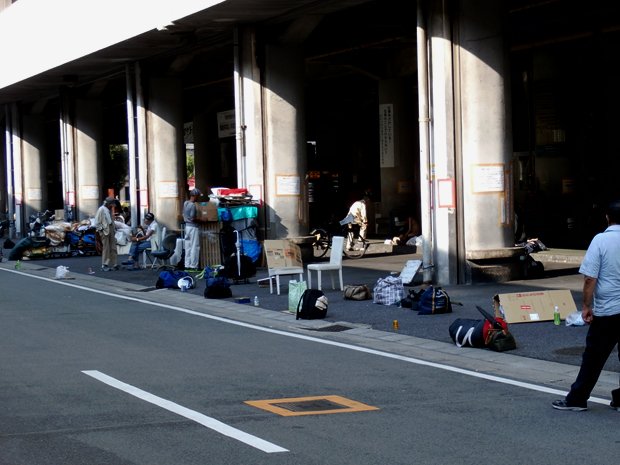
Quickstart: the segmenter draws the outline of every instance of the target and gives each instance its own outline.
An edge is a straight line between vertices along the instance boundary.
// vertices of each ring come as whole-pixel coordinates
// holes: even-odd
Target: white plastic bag
[[[58,279],[66,279],[68,274],[69,268],[61,265],[56,268],[56,273],[55,278]]]
[[[304,281],[290,280],[288,288],[288,311],[292,313],[296,313],[299,302],[304,292],[307,288],[307,283]]]
[[[577,311],[568,315],[565,320],[566,327],[567,326],[584,326],[585,324],[581,312]]]

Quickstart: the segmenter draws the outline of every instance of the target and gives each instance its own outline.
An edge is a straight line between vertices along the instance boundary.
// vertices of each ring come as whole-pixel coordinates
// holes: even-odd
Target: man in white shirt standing
[[[96,230],[102,244],[102,271],[118,270],[117,257],[117,246],[115,236],[115,229],[112,212],[116,201],[113,197],[108,197],[96,212],[94,220]]]

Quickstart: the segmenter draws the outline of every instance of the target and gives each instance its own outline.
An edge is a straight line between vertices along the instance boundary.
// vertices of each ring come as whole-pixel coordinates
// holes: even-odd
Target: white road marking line
[[[237,429],[215,419],[150,393],[131,385],[125,383],[98,371],[94,370],[84,370],[83,373],[106,384],[129,394],[133,396],[198,423],[221,434],[237,440],[267,453],[288,452],[288,450],[279,446]]]
[[[103,291],[93,289],[79,285],[44,277],[32,275],[22,272],[9,269],[0,268],[0,270],[71,287],[120,299],[168,309],[200,317],[260,331],[338,347],[398,360],[423,366],[427,366],[468,376],[487,380],[549,394],[565,396],[568,392],[543,386],[482,373],[451,366],[377,350],[334,341],[320,339],[315,337],[292,333],[228,319],[191,310],[180,307],[150,301],[128,296],[118,295]],[[609,405],[609,400],[591,396],[588,401],[605,405]]]

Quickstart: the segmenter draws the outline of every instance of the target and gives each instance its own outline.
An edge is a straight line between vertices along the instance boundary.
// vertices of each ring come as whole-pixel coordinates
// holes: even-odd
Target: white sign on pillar
[[[394,127],[393,104],[379,104],[380,146],[380,167],[385,168],[395,167],[394,142]]]

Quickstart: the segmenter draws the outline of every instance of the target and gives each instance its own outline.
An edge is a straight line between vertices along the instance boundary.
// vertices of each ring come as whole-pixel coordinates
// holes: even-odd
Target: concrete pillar
[[[27,220],[31,214],[39,211],[43,211],[47,208],[48,192],[47,194],[45,139],[44,131],[45,125],[44,119],[38,115],[24,115],[22,122],[23,129],[22,134],[23,171],[24,179],[24,215]]]
[[[82,220],[94,216],[102,201],[102,197],[106,196],[103,190],[102,162],[103,158],[102,141],[102,115],[103,111],[101,102],[93,100],[75,100],[75,119],[74,128],[76,183],[77,188],[76,197],[76,207],[77,213],[76,220]]]
[[[12,176],[14,203],[15,233],[17,237],[22,237],[22,234],[26,232],[25,222],[28,218],[24,218],[24,196],[23,173],[23,164],[21,140],[21,108],[16,102],[11,105],[10,117],[11,121],[11,137],[12,159]]]
[[[179,219],[182,212],[182,203],[187,197],[187,190],[185,182],[184,150],[183,143],[182,87],[179,79],[169,78],[150,78],[148,87],[149,103],[147,110],[147,131],[148,161],[147,165],[149,184],[150,209],[154,213],[159,224],[170,230],[179,230]]]
[[[304,93],[303,85],[304,71],[303,54],[297,49],[268,44],[266,48],[264,101],[266,182],[265,198],[267,206],[268,238],[296,237],[308,234],[307,205],[305,186],[306,161],[305,156]]]
[[[76,187],[75,172],[76,168],[75,145],[76,144],[74,126],[71,120],[72,109],[74,100],[72,96],[66,92],[62,92],[60,96],[59,133],[61,156],[61,171],[63,191],[63,197],[65,216],[65,221],[73,221],[75,218],[75,213],[76,197],[75,193]]]
[[[457,10],[459,17],[451,17],[444,2],[432,2],[429,14],[429,26],[432,120],[430,125],[431,137],[431,180],[433,188],[431,205],[421,207],[431,208],[433,247],[434,280],[439,284],[452,284],[471,281],[471,260],[479,258],[488,259],[490,250],[496,251],[491,258],[507,257],[501,249],[512,245],[512,194],[510,170],[511,142],[506,94],[508,88],[502,30],[502,6],[492,0],[462,0]]]
[[[244,28],[237,32],[237,40],[235,50],[235,99],[237,158],[239,185],[247,188],[256,200],[265,200],[265,163],[263,145],[263,116],[261,74],[257,59],[257,40],[255,31],[251,28]],[[261,226],[265,221],[263,211],[259,214]]]
[[[458,83],[459,90],[462,162],[462,178],[464,238],[468,256],[475,255],[475,251],[502,248],[513,246],[513,195],[511,169],[512,142],[511,138],[509,93],[510,85],[502,31],[503,5],[493,0],[461,0],[457,60],[459,64]]]
[[[421,208],[431,208],[433,245],[434,282],[441,285],[454,284],[458,282],[456,211],[457,206],[445,192],[450,189],[454,192],[456,181],[454,125],[455,121],[454,96],[453,90],[454,76],[451,27],[451,19],[443,2],[432,2],[429,25],[431,83],[432,119],[430,127],[431,133],[431,169],[430,176],[433,189],[433,198],[431,204]]]
[[[6,215],[8,212],[8,200],[7,171],[7,149],[5,135],[5,129],[4,108],[0,107],[0,184],[0,219],[6,219]]]

